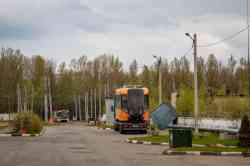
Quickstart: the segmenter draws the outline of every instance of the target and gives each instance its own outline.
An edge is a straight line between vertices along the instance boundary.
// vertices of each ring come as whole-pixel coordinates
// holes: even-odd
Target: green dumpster
[[[169,130],[169,144],[171,148],[184,147],[192,147],[192,130],[190,129],[173,129]]]

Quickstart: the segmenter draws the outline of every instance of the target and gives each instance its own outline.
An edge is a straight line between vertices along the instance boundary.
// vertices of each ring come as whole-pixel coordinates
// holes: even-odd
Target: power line
[[[188,49],[185,53],[185,54],[182,55],[184,56],[188,55],[191,50],[193,49],[193,44],[192,47]]]
[[[203,45],[199,45],[196,47],[211,47],[219,44],[232,39],[234,38],[243,32],[249,29],[249,24],[248,26],[233,34],[224,38],[223,39],[216,42]]]

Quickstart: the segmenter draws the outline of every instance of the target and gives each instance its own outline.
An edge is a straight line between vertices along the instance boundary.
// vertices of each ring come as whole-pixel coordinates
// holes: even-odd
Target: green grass
[[[225,140],[221,140],[217,134],[210,133],[205,136],[200,136],[202,137],[197,136],[193,136],[193,138],[192,143],[195,144],[205,145],[212,144],[221,144],[227,146],[237,146],[239,142],[238,140],[234,139]]]
[[[194,151],[209,152],[250,152],[250,148],[231,148],[215,147],[184,147],[182,148],[175,148],[174,151],[182,152],[189,151]]]
[[[229,140],[221,140],[217,134],[210,133],[204,136],[198,137],[200,136],[193,136],[193,138],[192,143],[195,144],[205,145],[214,144],[221,144],[227,146],[237,146],[239,142],[239,141],[235,139]],[[158,143],[169,142],[169,137],[166,133],[166,135],[153,136],[135,137],[129,138],[129,140],[145,141],[149,141],[154,143]]]
[[[145,141],[151,142],[154,143],[162,143],[169,142],[169,136],[167,135],[160,135],[158,136],[151,136],[137,137],[133,137],[128,139],[130,140]]]

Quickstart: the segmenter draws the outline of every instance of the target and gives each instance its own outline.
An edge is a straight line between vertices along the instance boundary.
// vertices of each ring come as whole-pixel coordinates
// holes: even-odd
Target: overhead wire
[[[246,27],[235,33],[226,37],[221,40],[211,43],[202,45],[198,45],[197,47],[210,47],[220,44],[224,42],[232,39],[236,37],[243,32],[249,29],[249,26]]]
[[[187,50],[183,55],[183,56],[187,56],[193,48],[194,45],[192,45],[192,47]]]

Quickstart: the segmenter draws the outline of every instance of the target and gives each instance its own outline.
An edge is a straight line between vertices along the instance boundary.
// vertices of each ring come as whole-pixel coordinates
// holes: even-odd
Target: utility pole
[[[31,97],[31,112],[34,112],[34,87],[32,82],[32,90],[31,94],[32,92]]]
[[[198,35],[194,34],[194,41],[193,39],[194,45],[194,90],[195,96],[194,94],[195,98],[194,100],[195,104],[195,132],[198,133],[198,114],[199,110],[198,91],[198,84],[197,69],[197,36]]]
[[[248,66],[247,64],[248,68],[247,66],[248,74],[249,91],[249,97],[250,95],[250,57],[249,53],[250,55],[249,42],[249,32],[250,34],[249,29],[249,0],[247,0],[247,25],[248,33],[247,38],[248,36],[248,51],[247,62]]]
[[[53,114],[52,101],[51,88],[51,81],[48,77],[48,88],[49,102],[49,106],[50,120],[53,120]]]
[[[44,82],[44,93],[45,91],[44,96],[44,118],[45,122],[48,122],[48,103],[47,88],[47,78],[45,75]]]
[[[84,101],[85,105],[85,121],[88,121],[88,103],[87,96],[88,98],[88,93],[86,93],[85,96],[85,103]]]
[[[99,99],[98,100],[99,109],[98,114],[99,120],[101,117],[101,112],[102,114],[101,108],[102,110],[102,106],[101,103],[102,105],[101,98],[102,100],[101,96],[102,92],[101,89],[102,91],[101,84],[101,71],[99,71],[98,74],[98,87],[99,85],[98,90],[99,94],[98,92],[99,96],[98,94],[99,98],[98,96]]]
[[[18,109],[17,107],[17,112],[21,112],[22,111],[21,100],[21,96],[20,85],[18,82],[17,87],[17,105]]]
[[[79,119],[78,118],[78,112],[77,114],[78,110],[77,98],[75,94],[74,96],[74,103],[75,107],[74,111],[75,115],[75,120]]]
[[[93,97],[92,99],[93,95],[92,88],[90,91],[90,118],[92,122],[93,118]]]
[[[82,115],[81,106],[81,97],[82,96],[78,95],[78,101],[79,109],[78,107],[79,111],[78,109],[79,113],[79,119],[81,122],[82,118],[81,113]]]
[[[162,58],[160,57],[158,57],[154,55],[152,56],[157,59],[158,71],[158,93],[159,97],[158,95],[159,99],[158,98],[159,101],[159,105],[162,104],[162,73],[161,68]]]
[[[162,60],[160,56],[159,59],[159,63],[158,61],[159,65],[159,70],[158,68],[159,72],[159,78],[158,82],[159,86],[159,105],[162,104],[162,77],[161,66],[161,62]]]
[[[198,86],[197,69],[197,34],[194,34],[193,38],[189,33],[184,34],[189,37],[193,42],[194,54],[194,110],[195,126],[195,132],[198,133],[198,119],[199,109],[198,90]]]
[[[97,101],[96,97],[97,99],[96,91],[96,87],[94,90],[94,113],[95,119],[95,123],[96,125],[97,117]]]
[[[28,101],[27,96],[27,89],[25,85],[24,87],[24,91],[23,104],[23,108],[24,112],[28,112],[28,104],[27,101],[28,103],[27,99]]]

